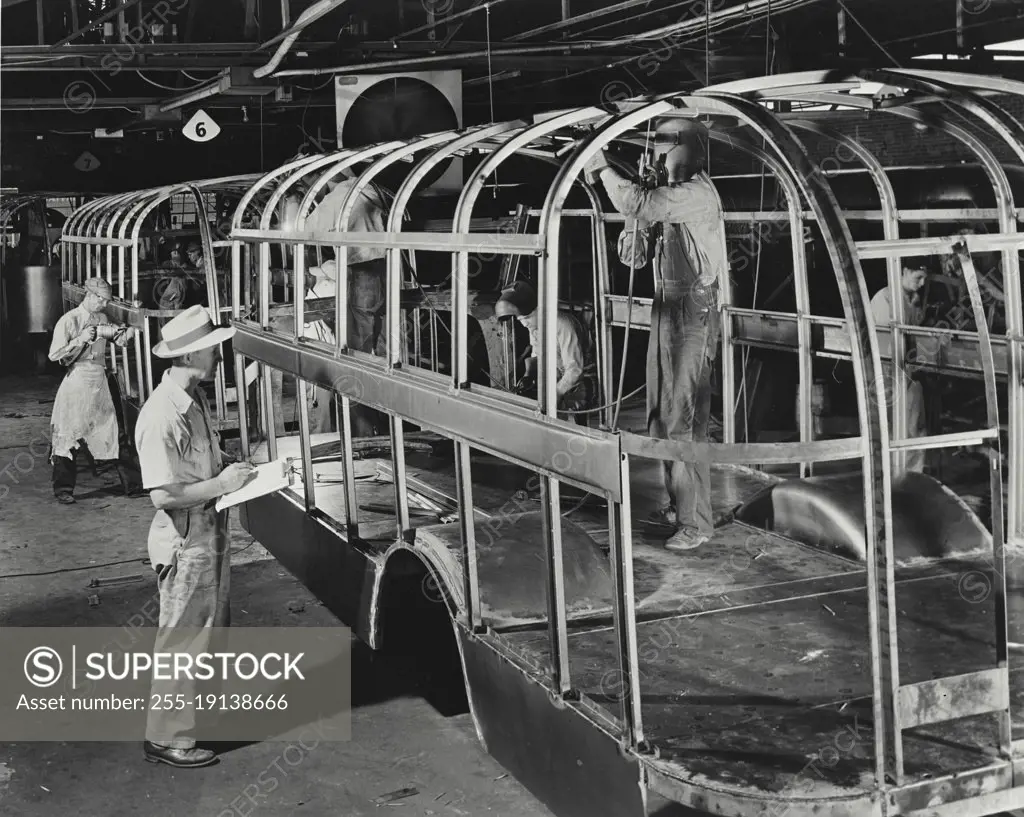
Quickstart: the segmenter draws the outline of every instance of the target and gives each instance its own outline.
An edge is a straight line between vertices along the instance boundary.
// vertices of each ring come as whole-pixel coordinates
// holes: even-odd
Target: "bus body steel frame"
[[[560,517],[560,482],[567,482],[608,500],[617,671],[623,680],[620,713],[613,726],[625,757],[637,763],[644,786],[678,801],[728,815],[762,814],[769,804],[784,804],[792,814],[851,815],[980,814],[995,802],[1004,808],[1024,806],[1024,787],[1017,778],[1015,753],[1024,749],[1010,731],[1005,545],[1024,545],[1024,379],[1019,252],[1024,246],[1009,182],[987,145],[949,122],[943,128],[975,153],[994,187],[999,234],[923,239],[899,239],[900,211],[886,170],[870,153],[841,133],[766,108],[763,99],[835,103],[917,120],[927,116],[919,106],[938,101],[986,125],[1024,161],[1024,129],[985,94],[1024,94],[1021,83],[951,73],[890,71],[812,72],[772,77],[623,103],[610,112],[595,108],[572,109],[535,124],[502,123],[298,160],[259,179],[241,201],[231,227],[236,373],[248,357],[260,362],[261,408],[271,458],[277,456],[267,378],[271,367],[337,393],[349,544],[358,538],[349,413],[352,399],[389,413],[395,470],[396,548],[412,545],[400,426],[404,418],[453,438],[464,569],[457,620],[463,642],[500,651],[483,622],[477,569],[470,448],[477,448],[539,473],[552,673],[544,683],[558,709],[570,709],[600,731],[608,729],[575,687],[570,673]],[[803,475],[816,463],[859,458],[862,466],[874,745],[874,786],[843,797],[773,795],[739,784],[726,786],[688,777],[684,768],[651,755],[642,720],[636,609],[633,587],[629,473],[631,457],[665,460],[799,464]],[[587,162],[604,147],[655,117],[722,117],[738,120],[766,146],[739,145],[771,168],[786,195],[787,214],[753,213],[742,216],[788,220],[797,244],[805,219],[817,224],[836,274],[843,318],[811,315],[804,249],[794,246],[795,315],[799,369],[800,442],[794,443],[736,443],[732,411],[726,411],[723,443],[685,443],[575,426],[557,419],[555,326],[562,209]],[[966,675],[900,684],[893,544],[892,460],[910,450],[984,444],[991,466],[996,660],[993,666]],[[873,320],[860,259],[885,258],[889,287],[899,286],[899,257],[952,253],[960,260],[977,332],[958,332],[977,341],[986,408],[984,428],[906,439],[906,390],[898,389],[894,434],[889,434],[880,333]],[[539,266],[539,395],[536,405],[468,383],[469,255],[475,251],[536,255]],[[448,252],[452,257],[454,326],[450,378],[404,366],[398,348],[398,264],[402,250]],[[561,130],[591,127],[556,173],[541,209],[536,234],[471,233],[472,210],[487,180],[508,158],[545,153],[544,140]],[[999,721],[999,758],[983,768],[908,783],[903,764],[903,729],[977,713],[993,713]],[[847,331],[857,395],[858,437],[815,441],[811,420],[811,325]],[[317,194],[349,167],[366,165],[354,188],[366,187],[385,166],[426,151],[395,197],[385,234],[347,230],[355,192],[348,194],[331,229],[304,229]],[[795,136],[794,127],[839,140],[863,165],[879,194],[883,240],[855,242],[827,178]],[[386,313],[388,352],[384,359],[347,349],[347,246],[385,247],[390,272]],[[971,251],[1001,252],[1007,305],[1005,343],[1009,408],[1009,497],[1004,531],[996,364]],[[463,187],[448,235],[401,230],[401,217],[417,186],[437,163],[468,149],[487,154]],[[302,278],[307,244],[337,248],[336,341],[333,349],[303,339]],[[294,245],[294,338],[270,327],[269,245]],[[610,330],[622,298],[610,295],[607,254],[595,254],[602,373],[610,372]],[[258,320],[243,316],[240,302],[243,248],[259,247]],[[311,515],[315,507],[305,395],[299,388],[299,434],[305,475],[302,508]],[[271,229],[273,210],[300,181],[309,182],[295,227]],[[920,95],[917,99],[871,101],[848,94],[863,81],[878,81]],[[936,333],[906,325],[898,297],[889,334],[892,361],[899,360],[907,339]],[[724,360],[732,360],[733,318],[765,311],[733,307],[728,282],[722,280]],[[913,701],[963,694],[956,711],[913,710]],[[736,407],[735,364],[725,365],[723,406]],[[572,211],[604,224],[622,220],[600,211],[600,201],[588,190],[593,210]],[[257,230],[243,224],[250,205],[268,191]],[[550,452],[566,453],[560,465]]]

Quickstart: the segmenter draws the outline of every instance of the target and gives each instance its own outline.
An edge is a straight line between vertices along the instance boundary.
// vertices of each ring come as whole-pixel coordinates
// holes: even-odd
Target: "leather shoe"
[[[161,746],[145,740],[144,745],[144,756],[146,761],[154,763],[162,763],[179,768],[193,768],[211,765],[217,760],[216,753],[208,749],[192,748],[185,749]]]

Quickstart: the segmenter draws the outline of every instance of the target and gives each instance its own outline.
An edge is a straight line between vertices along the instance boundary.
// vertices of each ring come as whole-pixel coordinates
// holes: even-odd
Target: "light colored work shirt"
[[[195,400],[171,378],[168,370],[141,410],[137,421],[135,436],[144,490],[149,490],[173,484],[193,484],[211,479],[222,472],[222,462],[219,434],[215,431],[206,397],[199,391]],[[212,537],[217,532],[226,536],[226,518],[214,521],[218,515],[211,502],[206,506],[184,509],[158,510],[149,531],[148,548],[152,565],[169,564],[174,551],[191,535],[204,534]]]
[[[374,187],[370,186],[361,190],[352,209],[347,227],[342,224],[338,229],[342,231],[361,232],[386,232],[387,209],[378,191]],[[306,222],[305,231],[334,230],[336,220],[348,194],[355,184],[354,178],[342,182],[315,207]],[[386,258],[386,249],[382,247],[363,247],[348,245],[347,254],[349,265]]]
[[[664,224],[662,255],[665,280],[679,280],[678,274],[671,269],[673,257],[679,252],[688,260],[701,285],[708,286],[724,278],[728,271],[724,216],[718,195],[707,173],[698,173],[691,180],[679,184],[662,186],[649,190],[627,179],[611,168],[607,167],[599,173],[612,204],[619,213],[641,222]]]
[[[873,318],[877,327],[888,327],[893,320],[892,299],[890,289],[887,285],[873,296],[870,303]],[[925,313],[923,304],[915,305],[905,295],[904,300],[904,324],[918,326],[923,323]]]
[[[561,309],[557,314],[556,330],[557,352],[557,395],[561,397],[574,387],[584,370],[584,356],[573,320]],[[540,347],[540,340],[538,320],[535,316],[519,319],[520,323],[528,329],[533,356],[537,357]]]
[[[82,303],[60,317],[55,327],[49,351],[49,359],[54,362],[61,362],[76,355],[83,347],[73,342],[87,326],[97,326],[111,324],[110,318],[103,312],[89,313]],[[85,350],[72,366],[76,367],[92,365],[104,368],[107,349],[107,340],[98,337],[95,341],[86,345]]]

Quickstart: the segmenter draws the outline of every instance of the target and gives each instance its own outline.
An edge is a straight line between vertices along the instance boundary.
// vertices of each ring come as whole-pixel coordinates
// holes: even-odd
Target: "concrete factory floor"
[[[74,813],[87,817],[168,815],[213,817],[348,816],[381,814],[380,807],[409,815],[494,815],[498,817],[550,817],[550,813],[483,751],[468,714],[445,718],[420,696],[415,669],[353,643],[351,742],[322,742],[309,749],[278,742],[251,744],[229,751],[212,767],[187,771],[143,762],[141,742],[129,743],[0,743],[0,814],[10,817]],[[0,377],[0,626],[120,627],[155,595],[155,579],[145,559],[147,530],[155,511],[147,498],[126,499],[114,487],[115,479],[80,471],[76,505],[60,506],[53,500],[46,452],[50,412],[59,377]],[[232,621],[245,626],[327,626],[338,622],[238,526],[232,515]],[[135,575],[136,581],[89,589],[91,579]],[[401,789],[415,789],[417,793],[380,806],[374,799]]]

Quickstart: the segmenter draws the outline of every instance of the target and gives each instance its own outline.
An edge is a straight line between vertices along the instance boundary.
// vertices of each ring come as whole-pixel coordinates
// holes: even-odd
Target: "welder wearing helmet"
[[[90,278],[84,285],[85,295],[81,303],[61,317],[56,324],[49,352],[49,360],[65,365],[69,370],[58,388],[51,419],[51,436],[54,496],[62,504],[74,504],[77,452],[84,445],[95,461],[118,461],[120,452],[118,422],[106,372],[108,334],[112,329],[116,334],[112,339],[115,344],[123,347],[132,339],[134,330],[114,327],[104,311],[112,296],[110,285],[102,278]],[[118,471],[125,493],[132,493],[134,485],[119,464]]]
[[[556,333],[557,349],[557,410],[578,412],[593,405],[597,391],[597,379],[596,364],[591,353],[592,347],[589,336],[577,317],[567,310],[559,309],[557,313]],[[525,373],[521,382],[523,389],[536,386],[537,354],[539,347],[539,316],[537,312],[538,298],[533,286],[525,281],[517,281],[513,286],[503,291],[495,306],[495,313],[499,320],[516,320],[529,331],[530,344],[521,357],[525,365]]]
[[[693,121],[674,117],[657,125],[653,139],[656,164],[661,166],[663,179],[653,190],[628,179],[611,167],[603,151],[588,163],[584,171],[590,180],[602,182],[614,207],[628,218],[659,227],[661,234],[654,257],[656,292],[652,306],[650,335],[647,358],[647,407],[649,435],[656,438],[683,441],[708,440],[713,368],[720,333],[719,282],[727,273],[725,226],[721,204],[712,182],[704,171],[706,128]],[[665,480],[670,504],[656,513],[651,520],[675,530],[665,545],[669,550],[689,550],[707,542],[713,531],[709,462],[665,462]]]

